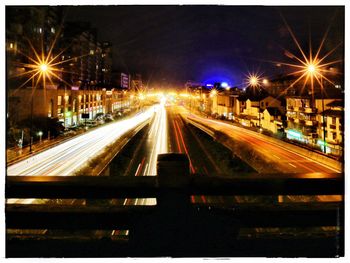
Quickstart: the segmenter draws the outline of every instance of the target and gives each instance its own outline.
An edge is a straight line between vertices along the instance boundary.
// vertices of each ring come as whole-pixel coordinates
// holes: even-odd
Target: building
[[[268,107],[263,111],[261,121],[261,127],[265,130],[267,130],[273,133],[283,132],[284,128],[283,121],[283,115],[278,107]]]
[[[59,48],[58,45],[52,46],[56,35],[59,42],[61,38],[58,34],[61,28],[63,13],[63,8],[50,6],[46,7],[38,6],[6,6],[6,58],[7,80],[6,85],[8,90],[15,89],[19,87],[28,77],[26,66],[28,64],[34,64],[29,58],[35,58],[36,56],[34,50],[38,53],[44,52],[43,53],[48,54],[52,47],[52,54],[56,52]]]
[[[281,115],[285,112],[284,108],[280,100],[269,95],[264,94],[264,95],[253,96],[249,96],[245,103],[245,106],[242,111],[238,116],[239,122],[246,126],[262,127],[262,123],[263,115],[265,109],[273,108],[277,108]]]
[[[101,74],[99,73],[102,69],[102,62],[100,57],[102,54],[101,46],[97,42],[97,31],[91,27],[90,23],[86,22],[66,22],[64,30],[64,37],[63,41],[70,47],[61,55],[61,61],[67,61],[67,63],[62,63],[62,66],[65,72],[63,78],[69,84],[81,87],[101,82]]]
[[[67,127],[77,125],[85,120],[82,114],[89,119],[93,119],[99,113],[113,112],[130,104],[121,102],[127,96],[119,90],[111,88],[112,46],[111,42],[102,42],[102,44],[97,41],[97,31],[87,22],[68,22],[62,25],[63,9],[59,7],[8,7],[6,41],[7,50],[7,88],[8,92],[7,115],[8,119],[13,126],[26,119],[41,117],[57,118]],[[25,66],[33,63],[26,55],[35,57],[34,49],[55,59],[56,67],[55,75],[46,78],[45,87],[43,82],[36,79],[28,81],[32,68]],[[114,96],[109,108],[107,101],[107,94],[110,90]],[[32,49],[23,36],[28,36],[31,40]],[[43,45],[43,51],[41,47],[41,41]]]
[[[234,88],[225,89],[219,88],[216,89],[211,91],[209,98],[213,99],[212,100],[211,107],[211,113],[220,117],[231,120],[234,118],[235,106],[237,102],[237,98],[239,97],[240,91],[239,89],[234,87]]]
[[[343,126],[344,102],[343,93],[333,88],[325,91],[326,94],[318,93],[313,96],[311,94],[307,94],[296,96],[286,96],[287,111],[286,114],[288,127],[287,127],[286,132],[287,138],[315,146],[328,153],[338,155],[342,152],[343,138]],[[324,118],[326,122],[322,122]]]
[[[36,89],[32,98],[32,87],[23,88],[20,92],[12,92],[9,96],[11,102],[9,106],[11,114],[11,118],[14,118],[17,123],[23,120],[30,118],[31,114],[30,109],[33,102],[33,116],[38,117],[42,117],[57,118],[66,128],[77,125],[84,124],[85,120],[94,120],[99,113],[108,113],[115,114],[126,109],[130,109],[130,101],[129,94],[125,91],[113,88],[109,89],[101,87],[91,87],[88,89],[81,89],[77,86],[66,88],[65,86],[47,85],[45,89]]]
[[[110,42],[105,42],[107,41],[101,43],[101,60],[102,82],[103,84],[110,85],[112,80],[111,78],[112,76],[112,68],[113,60],[112,43]]]

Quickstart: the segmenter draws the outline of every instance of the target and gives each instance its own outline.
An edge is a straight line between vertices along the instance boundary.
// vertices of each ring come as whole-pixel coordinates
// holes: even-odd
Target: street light
[[[324,103],[323,78],[322,80],[323,75],[319,72],[321,71],[319,67],[317,67],[312,61],[306,65],[306,70],[308,74],[308,77],[310,77],[313,84],[313,78],[315,77],[319,82],[321,88],[322,98],[322,111],[323,129],[323,152],[326,153],[326,131],[325,126],[326,128],[324,109]],[[319,76],[320,80],[318,80],[317,75]]]
[[[62,73],[62,69],[57,66],[73,60],[74,60],[78,57],[74,57],[67,59],[61,60],[61,54],[64,52],[62,51],[58,54],[54,56],[53,53],[54,47],[58,39],[61,34],[61,30],[58,30],[53,40],[49,46],[45,45],[42,38],[41,41],[41,52],[34,47],[31,41],[27,37],[28,45],[29,43],[28,50],[17,50],[20,54],[27,58],[27,60],[25,63],[16,61],[16,65],[21,65],[24,69],[29,69],[15,75],[12,77],[27,76],[28,78],[24,83],[20,85],[19,89],[31,81],[32,81],[31,109],[31,116],[29,152],[32,153],[33,127],[33,98],[36,86],[42,81],[44,90],[46,87],[46,78],[52,83],[53,79],[57,79],[69,86],[71,85],[60,77],[57,73]],[[87,56],[89,54],[86,54],[79,57]],[[44,53],[46,49],[47,53]]]
[[[44,132],[40,131],[38,133],[40,144],[42,141],[42,137],[43,133]]]
[[[34,67],[35,71],[35,73],[32,77],[32,87],[31,106],[31,116],[30,135],[30,142],[29,153],[32,153],[33,135],[33,100],[35,88],[34,84],[35,82],[35,77],[38,73],[39,75],[38,83],[41,77],[42,78],[43,78],[45,84],[45,80],[48,73],[49,74],[50,69],[48,64],[44,62],[40,62],[36,64],[36,67]],[[40,137],[40,143],[41,141],[42,131]]]
[[[261,86],[260,83],[261,80],[259,75],[255,74],[249,74],[248,77],[248,81],[249,85],[255,89]],[[261,122],[260,105],[261,101],[260,100],[260,95],[259,98],[259,105],[258,109],[259,125],[259,129],[261,132]],[[264,80],[263,81],[264,83]],[[260,89],[259,90],[260,92]]]

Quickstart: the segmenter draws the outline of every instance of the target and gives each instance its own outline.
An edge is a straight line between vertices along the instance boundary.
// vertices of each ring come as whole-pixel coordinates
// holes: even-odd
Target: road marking
[[[281,158],[273,154],[273,156],[279,159],[281,159]]]
[[[290,163],[287,163],[290,165],[295,168],[298,167]]]
[[[135,173],[135,176],[139,175],[138,174],[139,169],[140,169],[141,164],[140,162]]]

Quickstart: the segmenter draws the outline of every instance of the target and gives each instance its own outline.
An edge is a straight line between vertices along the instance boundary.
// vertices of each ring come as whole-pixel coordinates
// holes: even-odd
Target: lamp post
[[[35,67],[37,72],[32,78],[32,87],[31,106],[31,114],[30,137],[30,144],[29,153],[32,153],[33,137],[33,121],[34,101],[33,103],[34,97],[35,87],[34,85],[35,75],[40,74],[39,77],[39,81],[42,75],[44,79],[44,83],[45,83],[45,79],[46,73],[49,69],[49,66],[45,63],[38,63]]]
[[[324,105],[324,100],[323,81],[322,76],[321,74],[320,81],[321,85],[322,101],[322,110],[323,126],[323,148],[325,154],[326,152],[326,128],[325,115],[324,110],[325,112]]]
[[[255,75],[250,75],[249,80],[249,84],[254,88],[256,88],[260,86],[259,79],[259,77]],[[260,93],[259,95],[259,105],[258,109],[259,125],[259,129],[261,129],[261,124],[260,107],[260,102],[261,104],[260,97]]]
[[[326,128],[325,117],[324,110],[325,112],[324,105],[324,95],[323,76],[321,73],[321,66],[319,66],[312,61],[311,61],[305,66],[308,74],[311,78],[312,84],[313,86],[313,80],[314,76],[317,80],[317,75],[320,79],[319,84],[320,84],[322,97],[322,109],[323,135],[323,152],[326,153]]]
[[[43,132],[41,131],[38,132],[39,138],[39,142],[41,143],[42,142],[42,138]]]

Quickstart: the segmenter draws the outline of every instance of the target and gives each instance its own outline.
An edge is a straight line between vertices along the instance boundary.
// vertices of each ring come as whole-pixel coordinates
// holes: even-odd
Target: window
[[[62,105],[62,96],[58,96],[57,105]]]
[[[268,102],[266,102],[266,107],[268,107]]]
[[[337,136],[338,135],[334,132],[333,134],[332,132],[332,136],[333,140],[336,140]]]
[[[261,107],[264,107],[264,102],[261,102]]]
[[[332,125],[336,125],[336,117],[332,117]]]

